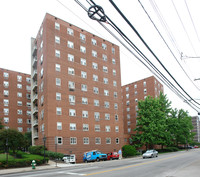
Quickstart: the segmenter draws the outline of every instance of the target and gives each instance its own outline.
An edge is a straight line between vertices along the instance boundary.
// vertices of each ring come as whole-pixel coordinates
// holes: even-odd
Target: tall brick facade
[[[5,69],[0,68],[0,117],[3,124],[6,129],[8,128],[15,129],[22,133],[31,131],[31,96],[30,75]]]
[[[122,86],[123,106],[124,127],[124,132],[127,136],[125,137],[128,138],[130,134],[133,134],[133,129],[136,128],[136,121],[138,105],[138,101],[140,100],[144,100],[148,95],[151,96],[155,97],[159,96],[160,92],[163,92],[163,85],[153,76],[146,78],[129,84]]]
[[[95,149],[98,149],[105,153],[112,151],[117,151],[123,146],[124,142],[123,116],[122,112],[120,63],[119,52],[119,47],[111,43],[84,30],[66,22],[51,15],[47,14],[46,15],[36,38],[31,40],[32,51],[31,55],[32,63],[31,79],[32,85],[32,90],[31,94],[32,100],[32,122],[33,144],[38,145],[43,144],[43,137],[46,136],[46,145],[49,151],[56,151],[55,139],[57,143],[57,151],[67,154],[76,154],[77,160],[82,161],[83,152]]]

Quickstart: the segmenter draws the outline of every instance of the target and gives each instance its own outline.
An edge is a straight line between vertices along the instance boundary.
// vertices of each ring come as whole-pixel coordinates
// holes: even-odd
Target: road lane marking
[[[144,162],[139,164],[131,165],[123,167],[112,169],[98,172],[86,174],[84,176],[96,175],[97,174],[107,173],[108,172],[121,170],[133,167],[144,165],[153,163],[166,160],[178,157],[178,156],[182,156],[184,154],[179,154],[181,155],[177,155],[170,157],[162,159],[154,160],[155,161]]]

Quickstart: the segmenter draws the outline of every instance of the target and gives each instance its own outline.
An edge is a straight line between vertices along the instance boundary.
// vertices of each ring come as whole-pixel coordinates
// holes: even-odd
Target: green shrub
[[[59,153],[58,153],[50,151],[46,151],[45,150],[45,155],[51,159],[62,159],[64,155],[65,154]],[[44,153],[44,151],[41,151],[41,155],[43,155]]]
[[[135,156],[137,153],[137,152],[134,146],[130,145],[124,145],[122,148],[122,153],[123,157]]]
[[[33,146],[29,147],[29,151],[31,154],[35,154],[40,155],[42,150],[43,152],[44,150],[44,146],[40,145],[42,146]],[[46,148],[45,149],[46,151]]]

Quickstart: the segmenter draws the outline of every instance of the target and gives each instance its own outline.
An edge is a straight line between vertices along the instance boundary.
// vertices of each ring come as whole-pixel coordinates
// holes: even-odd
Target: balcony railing
[[[37,57],[34,57],[33,59],[32,66],[35,67],[37,66]]]
[[[33,47],[32,56],[36,56],[37,52],[37,46],[36,45]]]

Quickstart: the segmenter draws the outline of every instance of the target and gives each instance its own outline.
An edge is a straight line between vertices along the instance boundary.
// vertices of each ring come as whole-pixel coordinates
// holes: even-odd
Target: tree
[[[2,123],[2,119],[0,119],[0,130],[4,128],[3,124]]]
[[[1,130],[0,131],[0,140],[1,144],[0,142],[1,149],[6,149],[8,144],[9,150],[10,148],[13,152],[14,155],[16,152],[16,150],[21,149],[24,147],[24,138],[23,134],[17,131],[18,130],[10,129],[3,129]]]
[[[27,151],[28,149],[32,144],[32,133],[30,132],[26,132],[24,135],[24,146]]]
[[[138,110],[137,124],[137,128],[135,129],[136,133],[133,137],[133,141],[139,143],[140,146],[145,145],[147,150],[147,148],[153,148],[155,144],[156,145],[163,145],[161,146],[168,145],[170,142],[170,136],[168,131],[167,133],[167,126],[166,121],[171,109],[171,102],[169,102],[166,96],[161,93],[159,98],[153,98],[148,96],[145,100],[143,100],[139,101],[138,105],[139,111]]]

